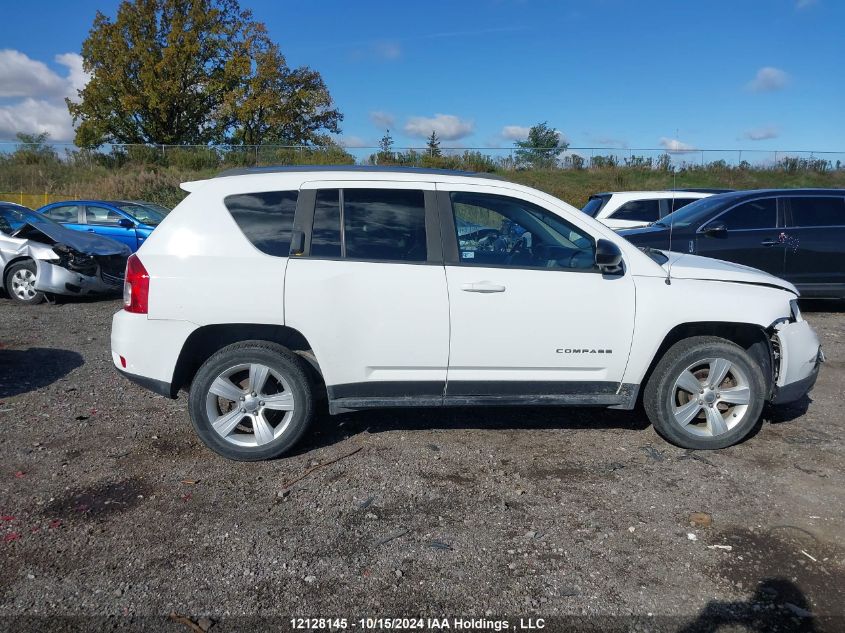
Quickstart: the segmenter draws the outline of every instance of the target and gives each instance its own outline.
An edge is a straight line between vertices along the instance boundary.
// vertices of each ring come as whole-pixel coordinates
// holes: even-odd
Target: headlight
[[[799,322],[803,320],[800,309],[798,305],[798,299],[794,299],[789,302],[791,315],[793,322]]]

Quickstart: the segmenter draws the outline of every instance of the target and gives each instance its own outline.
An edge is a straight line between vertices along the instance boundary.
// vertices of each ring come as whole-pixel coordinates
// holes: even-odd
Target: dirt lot
[[[112,369],[107,341],[117,301],[76,302],[25,308],[0,299],[0,561],[0,630],[47,630],[46,616],[74,616],[48,628],[141,628],[187,632],[194,621],[217,632],[266,627],[259,615],[286,629],[291,616],[334,617],[457,616],[508,620],[512,629],[522,618],[546,618],[546,630],[595,625],[599,630],[842,630],[845,626],[845,393],[845,306],[825,303],[803,307],[823,338],[828,359],[811,398],[788,408],[768,410],[759,432],[739,447],[698,454],[666,445],[639,413],[578,409],[427,410],[363,412],[335,417],[320,414],[316,430],[294,456],[267,463],[232,463],[202,447],[189,425],[185,399],[169,401],[127,382]],[[284,492],[287,481],[360,447],[360,451],[316,470]],[[693,512],[710,514],[711,525],[690,525]],[[170,621],[171,611],[194,619],[188,624]]]

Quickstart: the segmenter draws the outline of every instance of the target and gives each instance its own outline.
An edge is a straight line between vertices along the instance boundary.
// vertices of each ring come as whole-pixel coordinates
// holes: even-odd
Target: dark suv
[[[832,298],[845,298],[845,189],[773,189],[733,192],[712,196],[692,203],[647,227],[618,232],[637,246],[687,252],[748,265],[781,277],[795,284],[805,297]]]

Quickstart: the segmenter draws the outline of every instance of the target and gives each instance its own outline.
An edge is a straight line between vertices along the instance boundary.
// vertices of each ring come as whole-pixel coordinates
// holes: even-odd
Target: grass
[[[212,177],[231,164],[221,164],[212,157],[194,156],[169,157],[168,164],[157,164],[150,156],[111,165],[84,156],[62,161],[48,157],[30,161],[16,160],[13,155],[0,159],[0,198],[36,207],[52,201],[75,198],[148,200],[169,206],[177,204],[187,194],[178,187],[181,182]],[[506,170],[490,166],[494,173],[502,178],[537,188],[579,207],[583,206],[591,194],[602,191],[641,190],[699,187],[742,189],[767,188],[826,187],[845,188],[845,169],[737,168],[715,163],[710,165],[684,168],[676,172],[637,167],[617,166],[583,169],[540,169]],[[260,162],[321,164],[347,162],[350,157],[342,151],[331,154],[319,153],[261,157]]]

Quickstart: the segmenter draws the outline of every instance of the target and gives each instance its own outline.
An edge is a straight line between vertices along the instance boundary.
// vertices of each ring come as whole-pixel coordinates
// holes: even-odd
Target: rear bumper
[[[773,342],[776,343],[776,350],[779,354],[778,375],[772,394],[771,403],[782,404],[798,400],[811,390],[817,379],[820,366],[824,359],[819,340],[815,332],[805,320],[796,322],[783,323],[775,327]]]
[[[175,399],[177,395],[173,392],[171,383],[158,380],[133,374],[116,367],[116,369],[122,376],[144,388],[171,399]]]

